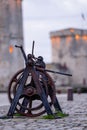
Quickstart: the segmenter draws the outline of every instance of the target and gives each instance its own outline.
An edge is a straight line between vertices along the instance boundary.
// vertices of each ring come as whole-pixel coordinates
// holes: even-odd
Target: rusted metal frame
[[[55,97],[55,100],[53,104],[56,111],[61,111],[62,113],[62,109],[58,101],[57,97]]]
[[[50,79],[50,84],[48,84],[48,87],[50,85],[51,87],[49,91],[49,94],[53,104],[56,111],[61,111],[62,112],[61,106],[60,105],[56,96],[56,92],[54,83],[53,83],[52,79],[46,71],[44,71],[44,69],[37,67],[37,70],[41,71],[41,73],[42,71],[45,76],[46,78],[47,76],[49,81]]]
[[[12,101],[11,105],[8,112],[7,116],[13,117],[13,115],[16,109],[17,104],[21,95],[23,91],[23,89],[27,79],[29,71],[29,68],[27,66],[24,70],[23,75],[21,79],[18,87],[15,95],[13,100]]]
[[[36,70],[34,69],[36,68],[32,68],[30,69],[32,76],[33,80],[37,89],[38,94],[40,97],[43,104],[48,115],[53,115],[53,113],[47,100],[47,98],[43,88],[41,85],[39,80],[38,79],[38,74]]]
[[[48,86],[50,87],[49,90],[49,94],[51,98],[53,104],[56,111],[61,111],[62,113],[62,110],[58,100],[56,96],[56,92],[55,85],[52,79],[47,72],[44,73],[48,76],[49,82]]]
[[[24,97],[21,108],[20,107],[20,112],[24,113],[26,109],[24,108],[27,108],[28,102],[29,104],[29,99],[28,99],[25,97]],[[25,107],[22,107],[23,106]]]

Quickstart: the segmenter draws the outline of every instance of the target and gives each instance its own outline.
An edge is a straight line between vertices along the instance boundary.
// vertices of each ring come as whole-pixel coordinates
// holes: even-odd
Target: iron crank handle
[[[43,71],[50,72],[55,74],[59,74],[67,76],[72,76],[72,74],[62,73],[64,72],[58,72],[51,70],[46,69],[38,67],[37,65],[36,68],[36,69],[40,71]]]
[[[17,45],[15,45],[15,47],[20,48],[22,48],[22,44],[21,46]]]
[[[27,58],[24,50],[21,44],[19,47],[19,45],[15,45],[15,47],[20,48],[22,53],[25,60],[25,63],[27,63]]]
[[[57,72],[52,70],[45,69],[45,71],[50,72],[56,74],[58,74],[68,76],[72,76],[72,74],[65,73],[61,72]]]

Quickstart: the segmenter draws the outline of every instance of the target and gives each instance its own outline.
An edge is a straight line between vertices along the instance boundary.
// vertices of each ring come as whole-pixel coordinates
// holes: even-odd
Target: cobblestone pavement
[[[69,116],[61,119],[50,119],[52,120],[45,119],[41,119],[41,117],[37,118],[33,118],[21,117],[20,118],[18,117],[11,119],[0,119],[0,130],[87,130],[87,94],[74,94],[74,100],[72,101],[67,101],[67,97],[66,93],[65,95],[60,94],[62,95],[58,95],[58,98],[62,108],[65,113],[69,113]],[[6,113],[9,107],[7,106],[1,106],[0,109],[0,113],[1,115]]]

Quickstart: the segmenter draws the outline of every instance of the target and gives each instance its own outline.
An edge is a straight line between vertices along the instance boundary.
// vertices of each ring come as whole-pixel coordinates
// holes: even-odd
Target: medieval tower
[[[9,82],[11,78],[17,71],[18,70],[22,68],[23,68],[23,60],[20,50],[15,48],[14,46],[15,44],[20,45],[20,44],[23,45],[23,32],[22,21],[23,23],[22,16],[22,0],[0,0],[0,87],[4,88],[3,87],[3,86],[7,87]]]
[[[87,30],[73,28],[69,28],[67,29],[51,32],[50,35],[51,40],[52,44],[52,57],[53,63],[57,64],[57,66],[61,71],[61,67],[65,72],[65,69],[71,73],[72,73],[72,82],[73,86],[85,86],[83,85],[87,86]]]

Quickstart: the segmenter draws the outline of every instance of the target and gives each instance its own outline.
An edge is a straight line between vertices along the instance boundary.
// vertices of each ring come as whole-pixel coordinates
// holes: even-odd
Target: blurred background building
[[[6,89],[11,78],[15,72],[23,67],[23,61],[22,56],[20,52],[21,51],[15,48],[14,47],[15,44],[19,44],[23,45],[24,44],[23,41],[23,32],[22,21],[23,23],[22,16],[22,0],[1,0],[0,3],[0,88],[1,90]]]
[[[54,66],[55,70],[57,70],[65,72],[70,73],[72,74],[72,78],[71,78],[64,76],[56,78],[60,81],[57,82],[57,86],[59,84],[67,85],[80,86],[87,86],[87,30],[78,29],[74,28],[70,28],[66,29],[57,31],[51,32],[50,35],[52,46],[52,62]]]
[[[57,14],[63,15],[59,13],[52,13],[53,17],[49,17],[51,18],[51,20],[47,17],[50,15],[47,15],[45,19],[46,21],[43,19],[46,14],[46,13],[44,13],[44,8],[46,3],[42,4],[42,2],[39,3],[30,1],[31,5],[32,5],[30,9],[29,8],[27,4],[28,2],[27,0],[21,1],[23,0],[1,0],[0,3],[0,88],[1,90],[6,89],[11,78],[19,69],[23,68],[24,64],[21,52],[18,49],[14,48],[15,43],[16,44],[20,44],[24,46],[23,28],[22,9],[22,1],[26,3],[24,7],[26,8],[24,14],[26,14],[26,10],[28,15],[24,17],[25,21],[25,27],[26,32],[24,32],[27,38],[25,38],[25,42],[26,46],[25,48],[29,54],[31,48],[29,43],[28,45],[28,41],[33,41],[35,37],[39,40],[40,44],[35,46],[35,54],[36,56],[36,52],[41,52],[37,54],[44,56],[47,58],[47,63],[49,60],[49,54],[51,54],[50,48],[50,44],[52,44],[52,63],[48,64],[47,65],[48,68],[67,73],[70,73],[74,76],[70,77],[59,75],[54,75],[54,79],[57,86],[72,86],[70,85],[77,86],[87,86],[87,34],[87,30],[84,29],[70,28],[59,30],[61,28],[65,28],[66,26],[72,26],[71,21],[72,21],[73,24],[73,20],[70,21],[69,20],[70,24],[65,20],[67,24],[59,22],[59,20],[65,17],[59,17]],[[54,11],[59,12],[63,12],[64,14],[64,11],[59,11],[55,10],[55,9],[58,9],[59,5],[58,1],[56,1],[58,5],[54,4],[54,5],[50,2],[48,1],[49,9],[47,5],[46,10],[47,13],[47,10],[50,14]],[[50,33],[50,37],[48,41],[44,41],[44,39],[48,38],[48,29],[50,32],[51,28],[51,26],[54,30],[57,26],[58,24],[59,28],[58,31],[54,31]],[[81,26],[79,26],[83,28],[84,22],[86,23],[86,19],[83,13],[80,17],[81,17],[82,21],[80,21],[80,19],[77,20],[81,22]],[[72,1],[73,2],[67,1],[69,2],[69,7],[74,4],[77,5]],[[63,1],[60,9],[62,9],[62,4],[65,8],[65,1]],[[73,10],[72,10],[72,15],[74,11],[75,14],[77,12]],[[42,10],[43,8],[43,12],[42,14],[40,10]],[[67,7],[68,5],[66,5],[66,10],[67,12]],[[37,6],[41,8],[37,9]],[[30,28],[28,30],[28,24]],[[70,13],[70,17],[74,18],[72,17]],[[81,6],[83,5],[80,2]],[[28,13],[28,9],[30,10]],[[56,14],[55,16],[54,18],[54,14]],[[64,26],[62,27],[62,25],[66,25]],[[84,3],[83,6],[85,5]],[[40,16],[37,15],[39,14]],[[54,26],[53,24],[54,21]],[[51,38],[51,43],[50,41]]]

